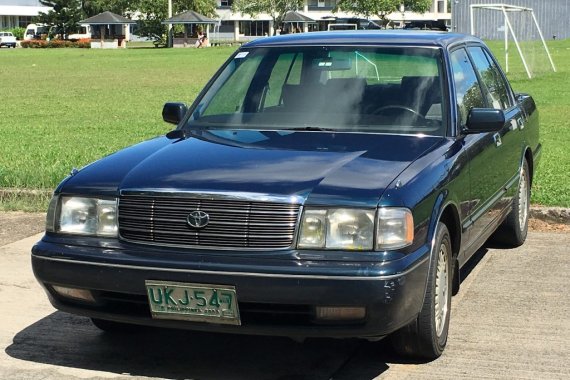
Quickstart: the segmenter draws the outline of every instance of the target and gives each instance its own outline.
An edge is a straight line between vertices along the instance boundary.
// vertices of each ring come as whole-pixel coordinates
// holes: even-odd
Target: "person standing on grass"
[[[199,29],[198,32],[197,40],[195,45],[197,49],[198,48],[207,47],[208,45],[208,39],[201,29]]]

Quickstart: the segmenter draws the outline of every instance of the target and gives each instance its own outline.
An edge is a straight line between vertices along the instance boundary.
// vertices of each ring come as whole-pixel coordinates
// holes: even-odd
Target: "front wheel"
[[[450,235],[446,225],[440,222],[437,228],[434,250],[431,255],[427,285],[423,306],[416,320],[398,331],[392,335],[392,343],[395,349],[399,354],[419,359],[433,360],[441,355],[447,343],[451,306],[452,280],[452,253]]]

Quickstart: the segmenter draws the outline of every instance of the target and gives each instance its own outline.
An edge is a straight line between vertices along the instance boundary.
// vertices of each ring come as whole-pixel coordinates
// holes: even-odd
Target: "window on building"
[[[262,36],[269,35],[269,21],[241,21],[239,28],[241,34],[245,36]]]
[[[336,5],[336,0],[308,0],[307,4],[309,9],[318,8],[334,8]]]
[[[222,21],[219,28],[219,32],[222,33],[234,33],[234,21]]]
[[[19,16],[18,25],[19,27],[26,28],[26,26],[33,23],[33,17],[31,16]]]

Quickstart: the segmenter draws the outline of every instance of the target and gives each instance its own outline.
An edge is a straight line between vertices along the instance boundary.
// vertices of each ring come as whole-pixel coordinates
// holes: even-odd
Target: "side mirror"
[[[502,110],[482,108],[473,108],[470,112],[467,120],[465,132],[471,134],[486,132],[494,132],[500,130],[506,123],[504,112]]]
[[[184,117],[187,111],[187,107],[186,104],[182,103],[169,102],[164,105],[162,113],[163,120],[168,123],[175,124],[177,125]]]

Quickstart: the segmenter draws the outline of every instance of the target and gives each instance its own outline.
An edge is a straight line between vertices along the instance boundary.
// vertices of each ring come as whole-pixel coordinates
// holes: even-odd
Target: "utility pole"
[[[172,47],[173,46],[172,35],[172,24],[169,23],[168,25],[167,32],[167,45],[168,47]],[[172,0],[168,0],[168,17],[169,19],[172,18],[173,14],[172,13]]]

